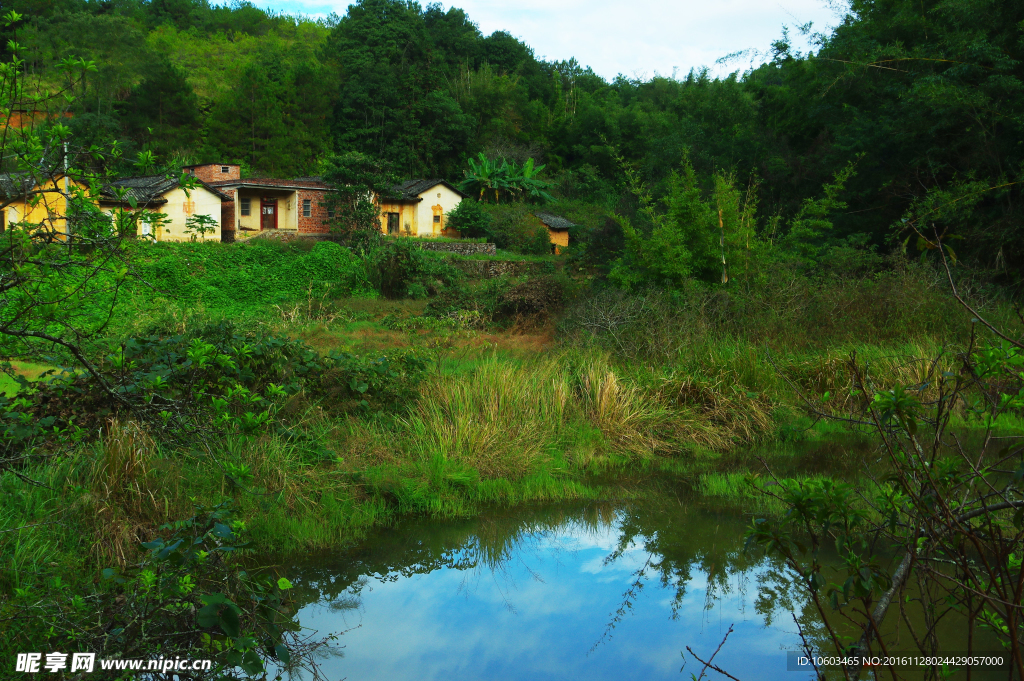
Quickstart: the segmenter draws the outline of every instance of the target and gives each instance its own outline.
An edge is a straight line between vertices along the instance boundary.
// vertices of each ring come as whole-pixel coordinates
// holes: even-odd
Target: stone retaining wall
[[[467,260],[453,258],[449,262],[472,278],[493,278],[505,275],[512,276],[520,276],[528,274],[552,274],[555,270],[554,263],[546,262],[515,261],[501,260]]]
[[[496,255],[496,245],[492,243],[462,242],[441,242],[423,241],[418,244],[423,250],[439,251],[464,255],[484,254],[487,255]]]

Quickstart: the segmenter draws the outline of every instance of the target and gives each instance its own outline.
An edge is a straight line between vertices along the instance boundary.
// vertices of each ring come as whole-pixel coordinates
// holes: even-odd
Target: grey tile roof
[[[153,175],[118,179],[102,189],[102,195],[109,200],[117,200],[115,189],[125,189],[124,200],[134,199],[140,205],[148,205],[161,204],[166,202],[163,194],[178,187],[180,183],[177,179],[167,177],[163,175]],[[197,185],[203,187],[223,200],[228,200],[227,196],[215,188],[201,181],[196,180]]]
[[[468,198],[468,195],[462,192],[453,185],[446,181],[441,179],[413,179],[396,185],[391,188],[391,196],[387,197],[393,199],[413,201],[421,198],[419,195],[440,184],[458,194],[463,198]]]
[[[4,200],[15,199],[20,196],[23,196],[34,188],[34,183],[29,175],[11,174],[5,173],[0,175],[0,199]]]
[[[574,223],[563,217],[548,213],[539,212],[534,214],[539,220],[549,228],[558,230],[567,229],[576,226]]]

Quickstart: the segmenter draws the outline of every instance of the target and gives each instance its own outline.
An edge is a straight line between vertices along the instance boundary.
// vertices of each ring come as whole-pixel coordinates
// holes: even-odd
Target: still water
[[[748,520],[741,515],[699,509],[672,495],[659,503],[549,507],[491,513],[475,520],[446,522],[415,520],[377,532],[360,546],[337,555],[325,556],[290,570],[301,602],[300,622],[322,634],[342,631],[338,653],[320,661],[322,672],[330,679],[368,680],[487,679],[687,679],[702,666],[690,657],[681,675],[686,645],[706,660],[719,645],[731,625],[734,631],[714,661],[739,679],[803,679],[805,674],[787,671],[786,650],[800,650],[800,637],[791,612],[797,611],[806,635],[814,636],[814,619],[773,560],[745,553],[742,536]]]
[[[318,661],[327,679],[409,681],[514,680],[691,679],[704,666],[685,653],[687,646],[706,661],[733,627],[714,662],[740,681],[812,679],[813,673],[787,670],[787,652],[803,652],[801,633],[812,649],[829,654],[834,650],[816,612],[781,561],[746,551],[744,535],[752,517],[687,495],[687,485],[663,479],[643,502],[542,506],[493,511],[466,521],[413,519],[376,531],[358,546],[286,565],[298,599],[300,623],[320,636],[340,633],[334,652]],[[798,463],[805,474],[820,470],[855,478],[872,456],[866,441],[816,443],[775,459]],[[893,612],[881,628],[888,651],[917,654],[910,636]],[[966,626],[952,615],[941,620],[936,632],[943,652],[962,652]],[[1005,668],[973,670],[973,681],[1010,678]],[[977,631],[978,649],[1000,654],[1000,645]],[[924,669],[899,668],[899,678],[923,679]],[[905,606],[916,629],[924,630],[910,603]],[[949,678],[968,678],[962,669]],[[709,671],[709,678],[726,678]]]

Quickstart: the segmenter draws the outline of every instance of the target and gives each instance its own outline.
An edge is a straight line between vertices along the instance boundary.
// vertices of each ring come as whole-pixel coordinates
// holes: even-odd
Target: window
[[[436,224],[441,222],[441,216],[439,215],[434,215],[433,218],[433,222]]]
[[[227,166],[221,166],[221,173],[224,174],[228,174],[229,172],[229,167]]]
[[[251,198],[240,198],[240,214],[243,216],[251,216]]]
[[[328,206],[326,209],[326,213],[328,218],[333,219],[335,216],[335,211],[333,207]]]
[[[302,199],[302,213],[303,217],[311,217],[311,199]]]

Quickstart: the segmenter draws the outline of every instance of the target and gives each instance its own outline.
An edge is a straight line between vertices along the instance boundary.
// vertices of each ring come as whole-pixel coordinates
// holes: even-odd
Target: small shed
[[[533,215],[547,228],[552,247],[552,251],[557,254],[563,249],[569,247],[569,229],[576,226],[576,224],[563,217],[548,213],[542,212],[538,212]]]

